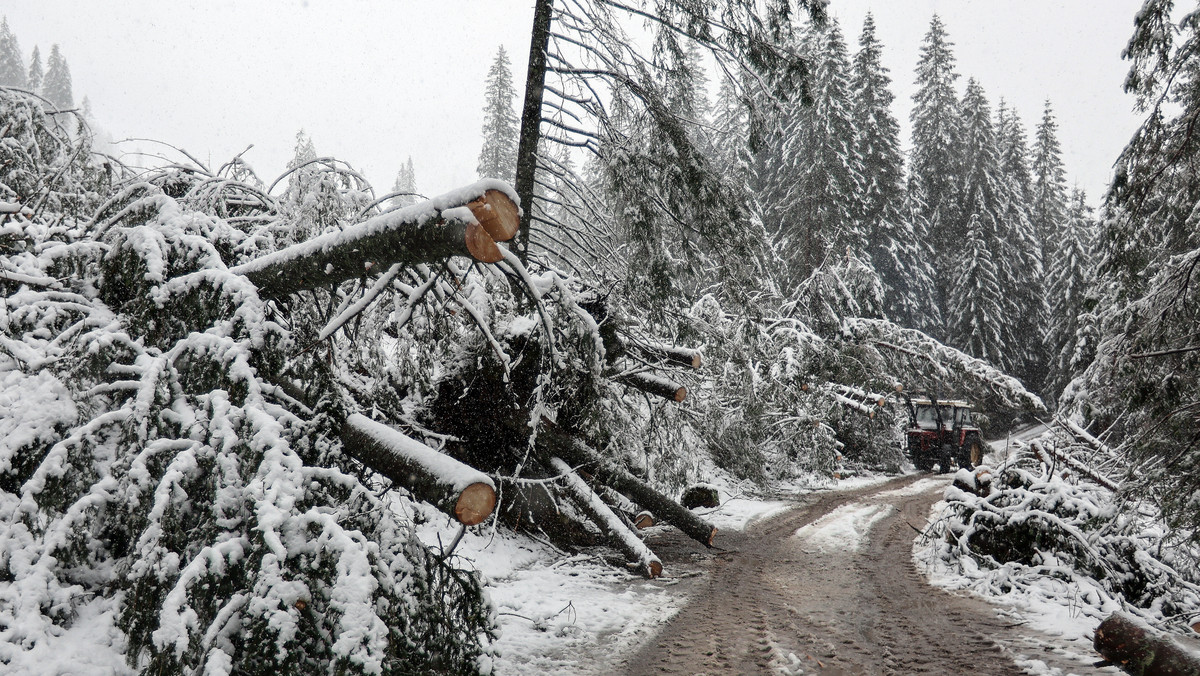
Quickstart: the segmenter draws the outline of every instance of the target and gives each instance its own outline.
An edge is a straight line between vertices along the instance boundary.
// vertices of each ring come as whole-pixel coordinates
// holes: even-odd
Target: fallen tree
[[[483,180],[424,202],[379,215],[338,232],[332,232],[291,246],[232,268],[232,272],[245,276],[258,288],[260,296],[278,298],[303,290],[324,287],[382,272],[397,264],[425,263],[461,255],[484,263],[494,263],[504,259],[496,242],[510,240],[516,233],[519,210],[514,195],[505,183],[494,180]]]
[[[495,485],[488,476],[393,429],[359,414],[352,414],[346,420],[340,433],[345,452],[409,491],[416,497],[434,505],[466,526],[476,525],[490,516],[496,505]]]
[[[1094,634],[1093,647],[1108,662],[1117,666],[1132,676],[1200,676],[1200,655],[1187,649],[1168,637],[1159,634],[1128,616],[1118,612],[1111,615],[1098,626]]]

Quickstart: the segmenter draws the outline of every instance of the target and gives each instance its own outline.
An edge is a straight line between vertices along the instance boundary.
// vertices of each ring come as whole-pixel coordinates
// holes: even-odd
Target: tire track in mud
[[[932,588],[911,561],[912,542],[944,488],[944,481],[922,492],[914,484],[930,476],[904,476],[879,485],[849,491],[809,495],[798,508],[753,526],[748,532],[719,534],[717,543],[726,548],[709,561],[707,579],[697,587],[693,600],[625,663],[622,674],[875,674],[888,675],[973,673],[1005,676],[1025,673],[1013,663],[1008,645],[1022,640],[1021,633],[1001,619],[987,603]],[[802,526],[822,527],[821,519],[842,506],[883,505],[867,535],[859,539],[838,531],[824,532],[826,547],[815,544],[820,538],[793,536]],[[655,545],[665,559],[674,555],[670,543]]]

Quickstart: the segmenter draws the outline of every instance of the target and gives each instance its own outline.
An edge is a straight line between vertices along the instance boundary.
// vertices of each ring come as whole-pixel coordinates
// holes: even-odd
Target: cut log
[[[1169,638],[1158,634],[1130,617],[1121,613],[1114,613],[1101,623],[1094,634],[1094,647],[1103,658],[1132,676],[1200,676],[1200,657]]]
[[[495,486],[488,476],[393,429],[359,414],[352,414],[346,420],[341,432],[344,449],[351,456],[410,491],[415,497],[428,502],[467,526],[481,523],[492,513],[496,504]]]
[[[493,263],[503,259],[495,235],[511,239],[519,210],[506,183],[494,180],[485,180],[424,202],[377,216],[338,232],[332,232],[278,251],[233,268],[232,272],[247,276],[264,297],[279,298],[301,290],[322,287],[361,277],[365,274],[384,271],[396,263],[411,264],[436,261],[453,256],[466,256],[482,262]]]
[[[686,387],[665,378],[647,373],[640,372],[622,375],[618,377],[618,381],[628,386],[677,402],[682,402],[686,397]]]
[[[633,522],[638,529],[644,529],[649,528],[655,525],[655,520],[652,514],[647,511],[641,511],[634,517]]]
[[[701,368],[702,356],[699,350],[654,342],[639,341],[621,337],[621,343],[627,349],[635,351],[652,360],[664,361],[674,365],[695,369]]]
[[[650,579],[660,577],[662,570],[661,561],[645,544],[640,538],[627,528],[625,524],[575,472],[569,465],[559,458],[552,456],[549,460],[550,466],[563,477],[566,491],[569,498],[601,528],[614,544],[639,571],[643,575]]]
[[[585,468],[600,482],[624,494],[641,506],[707,547],[711,547],[717,529],[675,501],[664,495],[582,443],[551,424],[546,423],[539,430],[537,440],[539,451],[548,457],[559,457],[575,467]]]

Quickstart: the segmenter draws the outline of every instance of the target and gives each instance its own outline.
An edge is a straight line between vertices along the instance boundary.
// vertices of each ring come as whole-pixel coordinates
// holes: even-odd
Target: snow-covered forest
[[[1200,253],[1196,78],[1200,70],[1200,10],[1182,17],[1168,0],[1146,0],[1126,48],[1126,90],[1146,120],[1122,152],[1106,195],[1069,189],[1053,101],[1031,121],[956,65],[953,29],[932,15],[911,73],[888,72],[874,20],[842,27],[818,0],[626,3],[603,0],[536,0],[525,79],[501,46],[478,91],[484,118],[475,184],[423,186],[413,157],[396,157],[396,182],[384,192],[301,130],[292,160],[279,176],[260,176],[240,155],[214,166],[161,138],[167,160],[127,162],[99,141],[87,98],[77,103],[61,46],[26,52],[6,20],[0,26],[0,666],[33,674],[48,664],[120,674],[494,673],[500,624],[489,582],[456,549],[464,536],[528,538],[560,552],[604,549],[616,568],[655,579],[665,566],[641,535],[642,518],[667,524],[707,547],[717,531],[686,495],[730,487],[762,497],[784,485],[828,489],[847,477],[915,472],[905,441],[911,396],[970,401],[986,439],[1044,422],[1042,436],[1014,445],[1001,465],[944,457],[940,472],[960,469],[914,555],[928,571],[957,571],[956,586],[994,597],[1020,590],[1056,598],[1064,581],[1096,615],[1122,609],[1162,631],[1182,631],[1200,619],[1200,306],[1193,275]],[[897,77],[915,80],[909,138],[902,138],[892,87]]]

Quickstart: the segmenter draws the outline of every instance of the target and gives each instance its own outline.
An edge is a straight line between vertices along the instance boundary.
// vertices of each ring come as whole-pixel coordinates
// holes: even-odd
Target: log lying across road
[[[560,458],[572,466],[589,473],[598,481],[624,494],[636,503],[697,541],[711,548],[717,529],[677,502],[662,494],[586,445],[555,426],[546,422],[539,430],[537,440],[539,451],[545,455]]]
[[[346,420],[341,431],[342,445],[348,454],[407,489],[416,497],[432,504],[465,525],[476,525],[486,519],[496,507],[496,496],[494,484],[488,476],[393,429],[359,414],[352,414]]]
[[[497,242],[510,240],[517,232],[519,213],[515,194],[506,183],[489,178],[421,203],[376,216],[339,232],[332,232],[272,253],[236,267],[230,271],[248,277],[264,297],[278,298],[303,290],[327,286],[382,271],[397,263],[412,264],[435,261],[452,256],[466,256],[482,262],[493,263],[503,259]]]
[[[1200,658],[1168,638],[1160,635],[1122,613],[1113,613],[1095,631],[1094,648],[1108,662],[1117,666],[1127,673],[1136,676],[1200,676]]]

